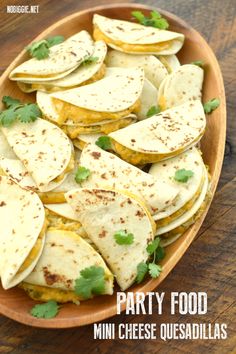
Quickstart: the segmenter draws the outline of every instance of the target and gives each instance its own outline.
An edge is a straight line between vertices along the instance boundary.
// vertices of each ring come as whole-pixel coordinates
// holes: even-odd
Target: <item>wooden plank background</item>
[[[236,353],[235,297],[236,293],[235,257],[236,215],[236,119],[235,114],[236,90],[235,80],[236,54],[236,0],[149,0],[140,2],[158,7],[174,13],[188,22],[196,29],[201,32],[215,52],[221,66],[225,84],[227,100],[228,120],[227,138],[224,165],[217,193],[207,217],[200,231],[192,245],[180,262],[157,290],[166,292],[166,299],[170,296],[170,291],[206,291],[208,295],[208,306],[209,310],[206,316],[191,316],[169,315],[169,305],[167,300],[164,305],[165,312],[161,318],[155,314],[147,316],[128,316],[124,314],[112,318],[106,322],[116,323],[125,322],[133,323],[140,322],[173,322],[184,322],[226,323],[228,327],[228,337],[225,341],[210,340],[184,341],[170,340],[165,342],[159,340],[141,341],[123,340],[103,341],[93,340],[93,326],[62,330],[44,330],[32,328],[16,323],[0,315],[0,353],[25,354],[47,353],[51,354],[70,353],[134,354],[153,353],[207,353]],[[97,5],[106,4],[107,0],[38,0],[33,1],[19,0],[15,1],[3,0],[0,7],[1,48],[0,73],[2,73],[15,56],[39,33],[54,22],[76,11]],[[40,5],[39,14],[6,14],[6,5]],[[116,3],[111,0],[109,3]]]

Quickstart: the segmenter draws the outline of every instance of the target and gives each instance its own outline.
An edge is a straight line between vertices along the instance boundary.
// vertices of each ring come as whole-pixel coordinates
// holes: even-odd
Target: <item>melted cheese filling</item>
[[[116,141],[112,139],[112,147],[115,152],[124,160],[134,165],[143,165],[145,164],[158,162],[164,159],[172,157],[177,155],[184,151],[190,146],[201,138],[204,133],[204,132],[194,140],[189,145],[179,149],[170,153],[163,154],[155,153],[157,154],[139,152],[126,147],[122,145]]]
[[[71,120],[76,123],[83,123],[87,124],[96,122],[100,122],[107,119],[116,120],[128,116],[132,112],[137,113],[140,108],[140,101],[139,99],[131,106],[129,108],[122,111],[114,112],[99,112],[82,108],[60,100],[55,98],[52,98],[53,103],[56,110],[59,115],[58,124],[63,124],[67,120]]]
[[[105,41],[108,45],[111,44],[115,45],[128,52],[138,52],[136,53],[142,52],[140,53],[147,52],[159,52],[170,48],[171,44],[171,41],[164,41],[159,43],[147,44],[129,44],[118,40],[114,40],[105,35],[98,27],[99,26],[94,26],[93,36],[96,41],[101,40]]]
[[[87,134],[94,133],[92,134],[100,133],[109,134],[109,133],[120,129],[125,127],[129,125],[133,122],[133,118],[124,118],[116,121],[94,126],[64,126],[63,129],[68,136],[72,139],[74,139],[80,134]]]
[[[42,245],[43,239],[45,235],[46,230],[48,226],[48,220],[45,218],[44,224],[42,229],[37,239],[35,244],[31,250],[27,257],[17,272],[17,275],[22,272],[26,270],[33,262],[38,255],[41,249]]]
[[[38,195],[41,200],[43,204],[56,204],[65,203],[66,201],[64,194],[64,192],[55,192],[51,191],[53,192],[39,192]]]
[[[160,107],[161,111],[165,111],[167,109],[166,106],[166,100],[164,96],[163,95],[161,96],[160,97],[158,101],[158,106]]]

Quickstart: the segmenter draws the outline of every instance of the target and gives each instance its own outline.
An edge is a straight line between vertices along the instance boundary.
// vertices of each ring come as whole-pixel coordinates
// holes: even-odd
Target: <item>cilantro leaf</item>
[[[46,39],[46,40],[48,44],[49,48],[55,45],[62,43],[65,39],[63,36],[59,35],[51,37],[50,37]]]
[[[220,100],[216,98],[214,98],[210,100],[203,105],[205,113],[209,114],[217,108],[218,108],[220,104]]]
[[[122,245],[129,245],[133,243],[134,241],[134,235],[132,233],[128,233],[124,230],[119,230],[121,231],[117,231],[114,235],[114,239],[115,238],[117,244]]]
[[[147,118],[151,117],[156,114],[160,113],[161,110],[159,106],[153,106],[147,111],[146,116]]]
[[[25,104],[25,105],[21,107],[16,109],[16,113],[18,118],[20,122],[24,123],[28,123],[33,122],[39,117],[41,117],[41,112],[37,104]]]
[[[33,307],[30,312],[32,316],[39,318],[44,318],[49,319],[54,317],[58,314],[59,308],[59,306],[56,301],[51,300],[46,303],[42,304],[38,304]]]
[[[160,239],[161,238],[157,237],[150,243],[149,243],[146,249],[147,251],[150,255],[154,254],[159,245],[160,241]]]
[[[16,119],[16,117],[15,108],[13,107],[1,112],[0,115],[0,123],[3,127],[7,127],[11,126]]]
[[[204,64],[205,63],[201,60],[199,60],[191,62],[192,65],[195,65],[200,67],[203,68]]]
[[[174,179],[179,182],[184,183],[186,183],[189,179],[190,178],[194,175],[193,171],[184,169],[180,169],[175,172],[175,174]]]
[[[90,56],[86,58],[85,59],[82,63],[84,65],[93,64],[91,63],[96,63],[99,59],[99,57]]]
[[[98,146],[104,150],[110,150],[112,148],[111,143],[111,141],[109,137],[107,136],[102,136],[100,137],[99,137],[95,143]]]
[[[151,11],[150,13],[150,17],[145,17],[141,11],[134,11],[131,13],[133,17],[135,17],[139,22],[139,23],[145,26],[149,26],[154,27],[160,29],[166,29],[170,26],[169,25],[166,19],[162,17],[160,13],[157,11]]]
[[[7,108],[12,108],[10,107],[16,106],[20,104],[20,100],[13,98],[10,96],[3,96],[2,100],[2,104],[3,102]]]
[[[79,166],[76,172],[75,177],[75,181],[79,184],[85,180],[91,175],[91,171],[88,169],[82,166]]]
[[[156,261],[161,260],[165,257],[165,251],[163,247],[159,246],[158,247],[156,250],[155,255],[155,259]]]
[[[148,265],[146,263],[142,262],[138,264],[137,268],[137,272],[136,281],[138,284],[142,282],[146,275],[148,271]]]
[[[84,299],[88,299],[92,297],[93,294],[100,295],[98,294],[103,294],[105,290],[105,272],[103,268],[98,266],[92,266],[84,269],[80,272],[80,276],[75,282],[75,293],[79,296],[80,296]]]
[[[152,278],[157,278],[160,274],[162,270],[162,267],[161,266],[154,263],[149,263],[148,265],[149,273]]]

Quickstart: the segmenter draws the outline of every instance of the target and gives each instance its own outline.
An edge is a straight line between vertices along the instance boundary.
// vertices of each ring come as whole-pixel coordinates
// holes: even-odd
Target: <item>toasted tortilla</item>
[[[31,92],[39,90],[47,92],[51,92],[58,91],[71,88],[77,86],[83,85],[100,79],[104,76],[105,72],[105,67],[103,64],[107,51],[106,44],[102,41],[98,41],[94,43],[94,51],[91,57],[97,58],[96,62],[92,62],[89,64],[83,64],[83,61],[80,66],[68,75],[60,79],[48,81],[29,81],[19,82],[18,85],[22,91],[27,92]]]
[[[55,80],[67,76],[81,64],[85,59],[93,54],[94,49],[94,45],[91,37],[87,31],[81,31],[61,43],[50,48],[49,57],[41,60],[33,58],[21,64],[12,71],[9,76],[10,80],[21,81],[48,81]]]
[[[32,289],[28,292],[34,299],[36,291],[38,295],[37,299],[42,301],[55,300],[59,302],[65,302],[79,300],[84,300],[74,294],[75,286],[75,282],[80,276],[81,270],[92,266],[103,267],[105,274],[105,289],[104,294],[113,295],[113,276],[100,255],[81,237],[74,232],[63,230],[49,229],[46,235],[46,240],[43,252],[34,270],[24,281],[23,287],[27,292],[27,289]]]
[[[108,52],[106,59],[106,63],[108,67],[115,67],[132,68],[136,67],[139,68],[143,68],[146,77],[157,89],[161,83],[168,74],[167,70],[160,60],[153,55],[134,55],[120,52],[115,50],[112,50]]]
[[[148,258],[148,254],[146,250],[147,243],[153,240],[153,221],[144,204],[138,198],[134,198],[125,193],[114,190],[102,189],[87,189],[84,188],[72,191],[66,194],[67,201],[72,207],[89,237],[96,246],[109,266],[122,290],[126,289],[133,284],[137,275],[137,265],[141,262],[146,262]],[[117,244],[113,234],[121,230],[134,234],[134,242],[129,245],[121,245]]]
[[[12,169],[17,174],[21,173],[22,164],[27,173],[26,177],[30,176],[33,180],[40,191],[46,191],[56,187],[58,182],[62,182],[68,172],[73,168],[72,159],[73,156],[71,143],[67,136],[55,125],[43,119],[39,118],[34,122],[25,124],[20,122],[15,123],[9,127],[1,127],[1,130],[8,142],[11,148],[21,163],[17,162]],[[53,187],[50,183],[56,183]],[[60,176],[59,180],[56,179]]]
[[[182,104],[188,101],[201,100],[202,94],[202,89],[204,73],[203,69],[196,65],[187,64],[181,66],[166,78],[162,82],[158,94],[158,103],[162,110],[165,110]]]
[[[180,50],[183,45],[184,39],[184,35],[182,34],[165,30],[161,30],[156,28],[144,26],[133,22],[112,19],[96,14],[93,17],[93,23],[94,27],[93,36],[96,40],[103,40],[112,48],[125,53],[142,54],[159,54],[166,55],[175,54]]]
[[[23,189],[12,181],[9,177],[0,176],[0,212],[1,228],[0,239],[1,243],[0,256],[0,274],[3,288],[8,289],[20,283],[33,269],[42,251],[44,245],[45,231],[45,213],[44,208],[39,198],[36,193]],[[31,258],[25,263],[28,257]],[[34,246],[36,248],[33,252]]]
[[[197,143],[204,133],[206,122],[204,111],[201,103],[198,99],[194,101],[189,101],[179,106],[165,111],[127,127],[116,131],[109,134],[113,141],[113,149],[126,161],[136,165],[141,164],[157,162],[174,156],[186,150]]]

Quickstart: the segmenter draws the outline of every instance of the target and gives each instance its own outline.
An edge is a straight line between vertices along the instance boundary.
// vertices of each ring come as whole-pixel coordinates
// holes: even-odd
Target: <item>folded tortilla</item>
[[[206,122],[204,111],[201,103],[198,99],[193,101],[189,101],[179,106],[162,112],[149,118],[122,129],[116,131],[109,134],[113,142],[113,148],[124,160],[136,165],[157,162],[175,156],[196,144],[200,139],[204,133]]]
[[[106,59],[106,63],[108,67],[115,67],[132,68],[136,67],[139,68],[143,68],[146,77],[157,89],[161,83],[168,74],[167,70],[160,60],[153,55],[134,55],[120,52],[115,50],[112,50],[108,52]]]
[[[202,89],[204,73],[203,69],[196,65],[187,64],[181,66],[163,80],[159,89],[158,96],[158,103],[161,109],[164,110],[180,105],[188,101],[201,100],[202,94]]]
[[[63,230],[49,229],[46,235],[46,240],[43,252],[36,266],[31,274],[26,278],[21,286],[35,300],[45,301],[54,300],[61,303],[72,301],[84,300],[75,294],[75,282],[80,276],[80,272],[84,269],[91,266],[102,267],[105,273],[105,287],[104,294],[113,295],[113,276],[100,255],[81,237],[74,232]]]
[[[157,99],[158,95],[158,91],[156,88],[149,80],[145,79],[143,89],[140,98],[140,102],[141,104],[139,112],[137,114],[138,119],[141,120],[145,119],[147,118],[147,114],[150,108],[154,106],[157,107],[157,103],[158,101]]]
[[[174,54],[170,55],[164,55],[158,56],[159,61],[164,65],[168,72],[169,73],[171,73],[179,68],[181,65],[176,55]]]
[[[28,276],[35,266],[43,250],[45,235],[45,230],[47,226],[45,219],[45,213],[43,205],[36,193],[23,189],[9,178],[4,176],[0,176],[0,212],[1,228],[0,239],[1,243],[0,254],[0,273],[2,285],[4,289],[8,289],[20,283],[24,278]]]
[[[93,16],[93,23],[94,27],[93,36],[95,40],[104,40],[108,46],[121,52],[137,54],[161,54],[166,55],[175,54],[182,48],[184,41],[184,35],[182,34],[165,30],[161,30],[156,28],[144,26],[133,22],[112,19],[96,14]]]
[[[84,188],[72,191],[66,194],[67,201],[72,207],[89,237],[96,246],[109,266],[119,286],[124,290],[131,286],[135,280],[137,275],[137,265],[141,262],[146,262],[148,258],[148,254],[146,250],[147,243],[153,240],[154,225],[151,216],[142,201],[128,193],[105,189],[87,189]],[[132,233],[134,237],[134,243],[127,245],[118,245],[113,235],[121,230],[125,230],[128,233]]]
[[[60,79],[48,81],[30,81],[18,82],[18,85],[22,91],[27,92],[31,92],[39,90],[47,92],[53,92],[71,88],[77,86],[84,85],[96,81],[100,79],[104,76],[105,72],[105,65],[103,64],[107,51],[106,44],[102,41],[98,41],[94,43],[94,51],[92,57],[97,60],[88,64],[82,62],[78,68],[77,68],[68,75]]]
[[[160,227],[160,225],[164,226],[180,216],[187,211],[194,205],[202,190],[203,185],[205,181],[205,167],[201,155],[201,153],[197,148],[193,147],[177,156],[164,161],[153,164],[148,172],[157,179],[164,182],[168,181],[168,183],[178,190],[178,195],[172,203],[154,216],[154,219]],[[193,172],[193,176],[185,183],[179,182],[174,179],[175,172],[182,169],[188,170]]]
[[[20,182],[24,177],[27,179],[26,184],[33,180],[32,184],[36,185],[37,189],[43,192],[55,188],[60,183],[62,183],[67,173],[72,170],[74,166],[72,145],[68,137],[63,132],[63,131],[53,124],[43,119],[39,118],[34,122],[25,124],[20,122],[15,123],[9,127],[1,127],[1,130],[10,146],[17,158],[13,163],[11,159],[5,160],[5,167],[10,166],[5,170],[9,169],[8,173],[16,182]]]
[[[47,58],[40,60],[33,58],[28,60],[17,67],[10,73],[9,78],[16,81],[46,81],[55,80],[67,76],[81,64],[85,59],[93,54],[94,48],[93,40],[87,31],[81,31],[61,43],[50,48],[49,56]]]
[[[144,73],[142,69],[137,68],[111,75],[91,84],[84,86],[64,91],[53,93],[50,95],[54,104],[56,110],[59,115],[58,123],[62,124],[69,119],[76,123],[83,123],[88,124],[108,120],[116,120],[127,116],[131,113],[135,113],[139,108],[139,98],[143,87],[144,79]]]

